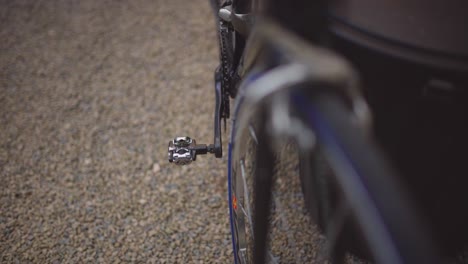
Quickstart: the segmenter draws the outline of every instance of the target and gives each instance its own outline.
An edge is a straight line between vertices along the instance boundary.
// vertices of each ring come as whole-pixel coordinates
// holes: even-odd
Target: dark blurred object
[[[402,181],[407,184],[424,212],[429,224],[442,242],[444,247],[450,254],[464,246],[468,236],[468,209],[467,205],[468,195],[466,188],[468,184],[468,174],[466,154],[468,147],[468,98],[467,94],[468,82],[468,34],[466,30],[468,23],[468,1],[436,1],[416,0],[404,1],[376,0],[353,0],[337,2],[332,8],[332,45],[348,57],[359,70],[363,80],[366,96],[374,114],[376,136],[404,177]]]
[[[419,0],[395,1],[387,0],[349,0],[347,1],[336,1],[331,12],[336,21],[334,30],[339,34],[348,39],[361,45],[407,59],[417,59],[416,55],[410,52],[428,55],[433,60],[444,55],[446,62],[450,59],[465,63],[468,58],[468,35],[466,31],[466,25],[468,25],[468,2],[459,0],[441,1],[431,0],[427,1]],[[423,62],[434,66],[443,67],[441,57],[436,64],[428,58]]]

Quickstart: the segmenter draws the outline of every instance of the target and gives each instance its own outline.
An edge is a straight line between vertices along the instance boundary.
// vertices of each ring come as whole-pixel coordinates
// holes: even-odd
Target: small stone
[[[145,199],[140,199],[138,202],[143,205],[147,203],[147,200]]]
[[[222,198],[220,196],[216,195],[207,199],[207,205],[211,208],[219,208],[222,204]]]
[[[152,169],[153,173],[156,173],[160,171],[160,165],[158,163],[154,163]]]

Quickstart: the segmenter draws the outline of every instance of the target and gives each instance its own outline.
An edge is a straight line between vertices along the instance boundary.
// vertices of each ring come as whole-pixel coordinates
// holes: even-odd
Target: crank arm
[[[223,105],[221,83],[221,75],[218,70],[215,73],[215,94],[216,98],[215,103],[214,128],[214,144],[197,144],[195,139],[188,137],[177,137],[170,141],[168,147],[168,158],[169,162],[179,165],[186,165],[196,160],[197,155],[202,155],[210,153],[215,155],[216,158],[222,158],[222,148],[221,125],[221,120],[227,118],[222,113]]]
[[[216,158],[222,158],[222,147],[221,124],[221,119],[223,119],[226,127],[226,119],[227,117],[223,115],[224,102],[223,101],[223,93],[221,83],[221,79],[222,77],[219,69],[217,69],[214,74],[215,86],[214,84],[215,90],[215,104],[214,127],[214,153]]]

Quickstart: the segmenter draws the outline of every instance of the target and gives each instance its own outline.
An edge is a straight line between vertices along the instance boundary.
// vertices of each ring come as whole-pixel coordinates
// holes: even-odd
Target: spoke
[[[248,218],[248,216],[246,211],[243,205],[241,204],[239,204],[238,207],[242,212],[244,216]],[[250,220],[249,223],[250,225]]]
[[[242,263],[248,263],[247,252],[246,253],[247,249],[245,247],[244,249],[240,249],[241,264]]]
[[[249,133],[252,138],[256,144],[257,145],[258,145],[258,141],[255,130],[252,125],[249,125]]]
[[[241,172],[244,188],[244,201],[246,205],[247,212],[244,211],[244,213],[247,217],[251,231],[252,235],[253,233],[253,227],[251,210],[250,205],[249,191],[248,190],[246,176],[245,169],[245,165],[243,159],[240,163],[241,168]],[[244,210],[244,207],[241,208]]]

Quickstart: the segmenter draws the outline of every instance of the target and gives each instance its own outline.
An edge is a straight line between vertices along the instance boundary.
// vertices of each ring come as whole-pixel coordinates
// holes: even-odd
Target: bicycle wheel
[[[420,225],[403,189],[394,182],[391,170],[376,147],[354,122],[350,113],[336,95],[293,96],[297,116],[313,131],[316,137],[315,161],[309,163],[309,172],[311,167],[316,169],[320,163],[327,172],[301,176],[306,203],[315,205],[318,222],[326,233],[328,247],[320,249],[331,256],[330,261],[334,263],[344,263],[351,258],[345,258],[348,248],[354,251],[363,249],[371,259],[378,263],[436,263],[434,251]],[[278,256],[269,242],[267,233],[271,231],[271,213],[275,208],[272,196],[274,152],[272,148],[277,142],[265,132],[265,125],[269,112],[265,113],[250,113],[253,118],[249,127],[238,127],[235,120],[230,147],[229,170],[229,192],[234,253],[237,263],[261,263],[278,261]],[[310,195],[312,189],[315,189],[315,195]],[[303,179],[314,179],[307,182]],[[323,257],[320,262],[326,261]]]

